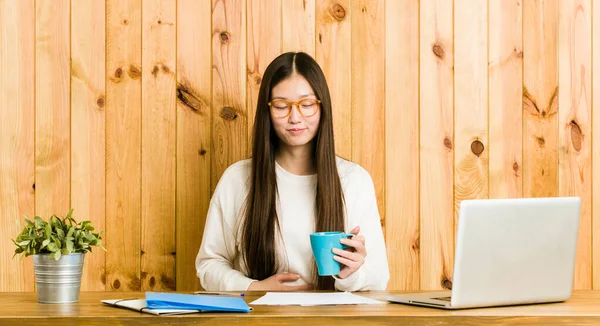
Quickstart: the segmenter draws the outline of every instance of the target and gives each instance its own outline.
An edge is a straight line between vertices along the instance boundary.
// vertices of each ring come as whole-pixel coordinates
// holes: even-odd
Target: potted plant
[[[105,250],[101,243],[101,236],[102,232],[94,233],[94,228],[89,220],[78,222],[72,217],[73,209],[64,217],[53,215],[46,221],[36,215],[33,221],[25,218],[26,225],[18,236],[12,240],[17,247],[13,257],[20,254],[22,258],[33,255],[34,271],[38,296],[38,302],[45,303],[67,303],[78,302],[85,253],[91,252],[93,246],[98,246]]]

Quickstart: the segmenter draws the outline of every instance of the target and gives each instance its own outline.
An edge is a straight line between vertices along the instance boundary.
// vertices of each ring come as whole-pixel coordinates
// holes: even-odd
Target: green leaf
[[[72,240],[68,240],[64,243],[66,243],[66,250],[67,250],[70,252],[68,253],[73,252],[74,248],[73,242]]]
[[[54,242],[50,242],[47,246],[47,248],[50,252],[54,252],[58,250],[59,250],[55,243]]]
[[[18,245],[21,246],[26,246],[30,244],[31,240],[27,240],[25,241],[19,242]]]
[[[59,260],[61,256],[61,251],[59,250],[56,251],[50,254],[50,257],[56,259],[54,260]]]
[[[41,247],[40,248],[40,249],[45,247],[49,245],[50,243],[50,239],[45,239],[42,243]]]
[[[58,237],[58,239],[63,240],[65,238],[65,234],[63,230],[62,229],[58,229],[56,230]]]
[[[90,221],[85,221],[83,222],[82,223],[82,229],[86,231],[93,231],[94,229],[94,227],[92,226]]]
[[[43,228],[45,224],[45,223],[39,216],[35,216],[34,219],[35,222],[34,223],[36,228]]]
[[[72,226],[70,226],[67,233],[66,237],[69,238],[71,238],[75,230],[76,229]]]

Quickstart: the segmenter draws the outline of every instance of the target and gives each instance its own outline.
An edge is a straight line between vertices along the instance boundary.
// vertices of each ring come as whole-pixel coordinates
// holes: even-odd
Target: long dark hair
[[[268,103],[271,97],[271,91],[278,83],[294,74],[298,74],[306,79],[321,102],[320,106],[321,114],[319,128],[313,140],[314,146],[313,160],[317,173],[315,231],[344,231],[344,200],[336,163],[330,94],[324,74],[316,61],[309,54],[288,52],[280,55],[272,61],[266,69],[261,82],[257,103],[253,134],[252,166],[249,193],[246,201],[242,240],[243,248],[242,256],[250,278],[261,280],[268,278],[277,272],[278,264],[276,253],[275,228],[279,226],[276,208],[277,200],[277,186],[275,164],[275,157],[280,141],[273,128]],[[313,261],[314,280],[315,289],[328,290],[334,289],[334,279],[330,277],[319,277],[316,272],[316,266]]]

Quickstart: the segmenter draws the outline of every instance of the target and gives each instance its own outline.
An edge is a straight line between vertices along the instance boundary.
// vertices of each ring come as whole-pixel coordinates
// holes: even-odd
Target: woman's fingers
[[[362,264],[362,262],[359,262],[351,260],[350,259],[339,256],[334,256],[334,260],[335,260],[348,267],[353,272],[357,270]]]
[[[295,281],[300,278],[300,275],[293,273],[281,273],[274,275],[274,277],[278,282],[288,282]]]
[[[363,236],[356,236],[351,239],[341,239],[340,242],[345,245],[355,248],[356,252],[361,252],[365,251],[365,240]]]
[[[364,260],[364,258],[360,253],[347,251],[335,248],[331,251],[333,251],[333,253],[337,255],[353,261],[360,262]]]

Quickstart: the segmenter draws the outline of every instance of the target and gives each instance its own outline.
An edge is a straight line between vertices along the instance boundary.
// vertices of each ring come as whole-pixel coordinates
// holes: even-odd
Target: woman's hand
[[[297,281],[300,277],[300,275],[292,273],[280,273],[271,276],[268,278],[261,281],[255,281],[251,283],[247,290],[248,291],[301,291],[312,290],[313,286],[310,284],[291,286],[282,283]]]
[[[344,238],[340,240],[341,243],[352,248],[350,249],[342,250],[335,248],[333,249],[334,259],[343,265],[340,272],[337,277],[344,279],[348,277],[358,270],[364,263],[367,254],[365,246],[365,240],[363,236],[359,235],[360,227],[356,226],[350,233],[355,235],[350,239]]]

